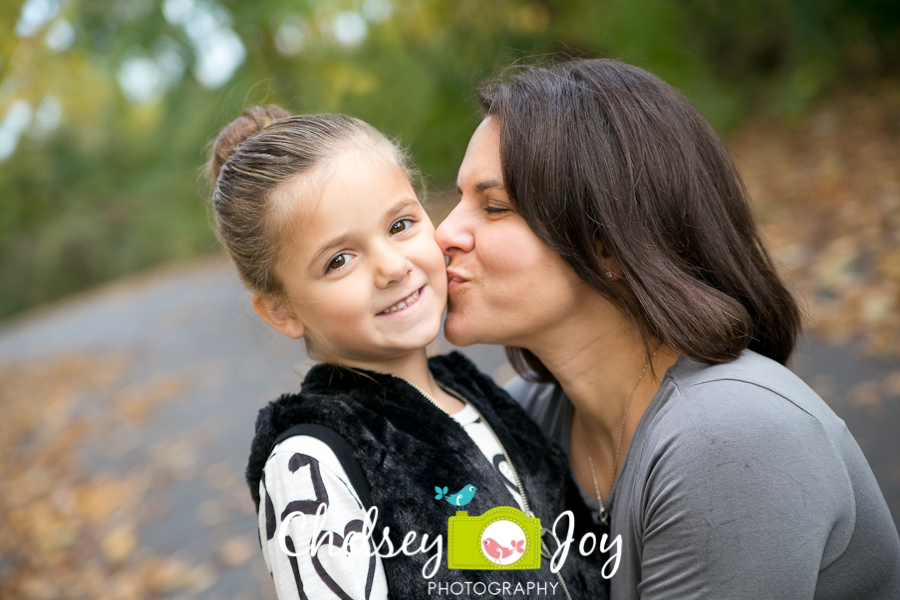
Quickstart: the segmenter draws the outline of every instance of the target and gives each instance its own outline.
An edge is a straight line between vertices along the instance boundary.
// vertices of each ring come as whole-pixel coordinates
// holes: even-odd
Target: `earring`
[[[614,273],[610,271],[607,271],[606,274],[607,277],[611,279],[614,277]]]

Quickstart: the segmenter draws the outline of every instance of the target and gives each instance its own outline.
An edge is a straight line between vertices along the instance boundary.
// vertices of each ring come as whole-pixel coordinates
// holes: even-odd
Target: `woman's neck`
[[[625,421],[622,445],[622,455],[638,422],[658,389],[665,372],[678,358],[678,354],[655,338],[650,339],[650,354],[656,352],[652,362],[648,363],[647,349],[629,319],[600,297],[594,305],[544,331],[529,348],[553,374],[572,403],[588,437],[599,452],[614,451]]]

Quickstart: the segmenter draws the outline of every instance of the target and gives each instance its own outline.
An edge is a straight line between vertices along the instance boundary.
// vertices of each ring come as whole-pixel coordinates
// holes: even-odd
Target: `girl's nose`
[[[435,239],[444,254],[450,256],[456,251],[468,252],[474,248],[474,236],[470,228],[467,224],[469,221],[467,213],[468,209],[461,200],[435,231]]]
[[[413,266],[410,260],[405,256],[389,245],[380,251],[376,257],[375,276],[375,283],[378,288],[386,288],[392,285],[403,281],[412,270]]]

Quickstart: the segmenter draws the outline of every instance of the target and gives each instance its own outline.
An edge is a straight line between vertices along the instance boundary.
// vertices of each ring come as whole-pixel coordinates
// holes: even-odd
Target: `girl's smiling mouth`
[[[379,313],[375,316],[386,316],[398,312],[402,312],[417,302],[421,295],[425,287],[424,285],[399,302]]]

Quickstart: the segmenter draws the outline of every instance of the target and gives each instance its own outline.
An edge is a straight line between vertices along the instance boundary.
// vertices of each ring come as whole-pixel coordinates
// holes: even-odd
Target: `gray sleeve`
[[[639,549],[641,580],[638,589],[641,600],[680,598],[813,600],[818,573],[839,557],[848,544],[856,517],[853,491],[845,465],[819,420],[770,391],[738,381],[722,381],[692,387],[690,396],[673,399],[644,443],[632,494],[634,522],[623,524]]]
[[[551,384],[537,384],[526,381],[520,376],[515,378],[505,386],[505,391],[519,403],[547,436],[565,448],[568,446],[569,433],[568,429],[571,423],[572,409],[570,402],[560,389]]]
[[[542,393],[547,386],[544,386],[526,381],[521,376],[517,376],[504,386],[505,391],[525,409],[530,414],[535,409],[540,410],[541,406],[546,400],[546,394]]]

